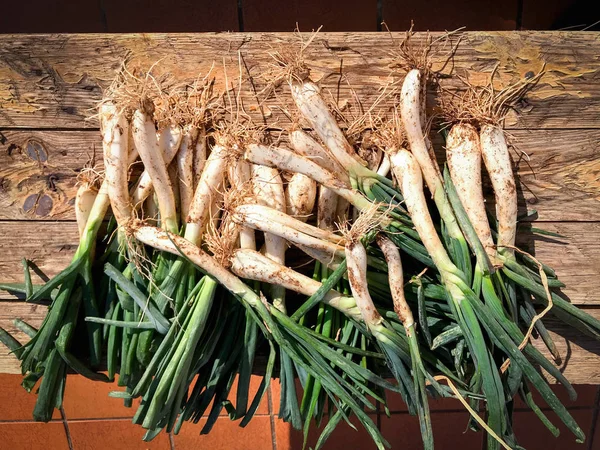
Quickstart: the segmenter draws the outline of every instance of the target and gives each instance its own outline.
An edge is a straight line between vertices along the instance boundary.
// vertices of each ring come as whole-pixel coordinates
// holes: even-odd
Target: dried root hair
[[[446,33],[435,39],[426,31],[424,43],[415,43],[413,39],[416,33],[413,31],[414,24],[411,20],[411,27],[406,33],[404,39],[398,44],[397,49],[390,53],[394,61],[389,67],[394,71],[399,69],[407,72],[413,69],[417,69],[423,72],[425,80],[440,73],[446,66],[454,54],[460,42],[460,36],[456,43],[451,45],[447,53],[447,57],[441,68],[435,71],[432,70],[432,54],[441,51],[446,44],[450,43],[450,37],[455,34],[460,32],[462,28]]]
[[[398,44],[397,49],[392,52],[392,57],[395,59],[391,66],[392,69],[402,69],[406,71],[417,69],[424,71],[426,75],[429,75],[432,63],[431,58],[431,52],[434,40],[427,31],[424,43],[415,43],[413,38],[415,34],[413,30],[415,23],[411,21],[411,25],[408,31],[406,31],[404,39]]]
[[[348,220],[346,220],[342,223],[338,224],[338,229],[341,235],[344,237],[345,241],[351,243],[360,241],[365,235],[373,231],[381,229],[383,223],[386,219],[386,214],[384,210],[388,210],[390,206],[382,203],[372,203],[369,207],[361,210],[357,219],[352,223]]]
[[[278,87],[285,81],[290,82],[294,80],[301,82],[308,80],[310,77],[310,69],[305,60],[305,51],[313,42],[321,28],[320,26],[316,31],[315,30],[306,41],[298,29],[294,30],[298,42],[287,46],[281,46],[277,49],[273,49],[269,54],[273,61],[266,72],[262,76],[267,83],[267,89],[271,90]]]
[[[135,238],[135,232],[139,227],[147,225],[145,221],[136,217],[130,220],[127,225],[123,227],[124,234],[125,238],[124,241],[127,251],[125,254],[128,262],[133,264],[139,274],[153,284],[153,278],[154,264],[147,254],[144,244]]]
[[[106,102],[112,102],[120,113],[124,113],[128,116],[138,109],[153,116],[157,107],[155,100],[160,105],[159,109],[166,107],[161,105],[170,98],[169,92],[172,88],[173,84],[173,76],[167,73],[162,74],[157,71],[156,68],[160,61],[156,61],[147,71],[135,66],[129,67],[126,60],[122,65],[111,85],[105,90],[103,99],[98,106]]]
[[[164,113],[157,108],[157,118],[160,127],[161,122],[175,123],[181,126],[189,125],[195,128],[208,127],[216,114],[223,108],[219,101],[219,95],[214,92],[215,79],[210,72],[203,77],[199,77],[192,83],[185,83],[174,88],[167,99],[167,104],[169,107],[164,110]]]
[[[437,114],[441,117],[445,126],[457,123],[470,123],[474,125],[487,124],[501,125],[508,114],[529,90],[533,88],[545,73],[543,66],[538,74],[521,79],[506,87],[498,90],[493,86],[494,76],[497,70],[497,65],[490,75],[489,81],[486,85],[478,87],[473,85],[467,80],[461,78],[467,87],[466,91],[462,93],[457,93],[447,90],[442,91]]]
[[[86,164],[82,169],[77,175],[76,180],[76,184],[79,186],[83,185],[95,190],[99,190],[101,184],[104,178],[104,171],[97,170],[96,168]]]
[[[215,226],[212,220],[208,222],[208,227],[204,237],[204,241],[208,250],[223,267],[228,268],[231,264],[231,259],[233,252],[237,246],[241,225],[232,219],[232,213],[235,208],[244,202],[249,197],[247,193],[247,187],[232,187],[223,194],[223,202],[221,206],[222,214],[218,226]]]

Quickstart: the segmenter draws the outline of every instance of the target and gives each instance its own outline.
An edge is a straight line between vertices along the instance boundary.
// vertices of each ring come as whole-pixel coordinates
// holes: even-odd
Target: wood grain
[[[211,70],[220,89],[227,79],[236,85],[241,58],[253,79],[258,93],[265,87],[264,73],[273,65],[269,52],[283,47],[298,46],[298,35],[291,33],[209,33],[203,34],[179,34],[176,39],[166,34],[101,35],[5,35],[0,37],[0,126],[40,128],[81,128],[98,126],[95,120],[86,120],[101,97],[102,88],[106,87],[126,57],[134,64],[148,67],[160,60],[157,70],[172,73],[179,80],[192,79]],[[485,84],[492,70],[497,67],[497,86],[504,85],[545,68],[546,73],[538,85],[526,97],[506,122],[509,128],[598,128],[600,88],[596,80],[600,71],[596,49],[600,43],[600,36],[596,33],[552,32],[468,32],[453,35],[450,41],[436,46],[432,55],[433,69],[468,78],[471,84]],[[380,96],[380,88],[390,81],[391,65],[398,61],[393,55],[404,34],[350,33],[319,33],[304,55],[313,70],[312,75],[343,111],[357,96],[365,107]],[[282,92],[265,103],[269,124],[287,124],[288,120],[281,110],[293,110],[288,93]],[[245,110],[259,120],[258,102],[247,81],[242,87],[242,98]],[[441,84],[452,90],[465,86],[457,76],[442,78]],[[427,35],[421,33],[412,38],[416,46],[422,45]],[[457,44],[456,50],[449,62],[450,49]],[[383,104],[390,106],[393,99],[389,97]]]
[[[90,164],[102,171],[101,138],[97,130],[75,131],[60,131],[46,130],[36,131],[6,130],[1,131],[3,138],[0,144],[0,220],[74,220],[73,204],[77,188],[76,177],[83,167]],[[515,150],[513,154],[521,184],[520,192],[520,211],[536,209],[539,221],[600,221],[600,160],[597,156],[600,152],[600,130],[512,130],[508,137]],[[433,142],[437,146],[441,162],[443,158],[442,139],[437,139]],[[489,190],[488,198],[493,200],[493,193]]]
[[[597,281],[600,277],[600,223],[557,223],[539,224],[543,229],[563,234],[566,239],[558,240],[536,235],[527,230],[528,223],[520,231],[520,245],[528,251],[534,253],[540,260],[556,269],[558,276],[568,285],[562,291],[576,305],[600,305],[600,299],[597,294]],[[68,265],[75,250],[78,240],[77,225],[73,222],[32,222],[0,221],[0,282],[23,282],[22,268],[20,262],[23,257],[33,261],[47,276],[53,276]],[[0,299],[16,298],[0,290]],[[34,276],[34,283],[42,283],[41,278]]]

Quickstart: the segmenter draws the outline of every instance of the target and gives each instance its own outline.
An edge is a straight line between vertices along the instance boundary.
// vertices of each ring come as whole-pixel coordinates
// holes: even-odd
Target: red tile
[[[502,1],[484,0],[462,0],[449,2],[444,0],[435,0],[424,2],[389,0],[383,0],[382,11],[383,19],[391,31],[403,31],[409,28],[413,19],[416,31],[437,31],[454,30],[464,26],[468,31],[483,30],[515,30],[518,6],[517,0]]]
[[[355,417],[350,419],[356,427],[356,430],[352,429],[349,425],[344,422],[339,424],[328,439],[324,447],[326,450],[345,450],[352,449],[369,450],[377,448],[372,439],[364,428]],[[303,436],[302,432],[293,429],[291,425],[280,420],[276,420],[275,426],[276,434],[277,450],[292,450],[301,449],[303,444]],[[317,442],[323,428],[327,424],[327,419],[325,416],[321,428],[317,428],[313,423],[310,429],[307,442],[307,448],[313,448]],[[376,415],[369,415],[375,424],[376,422]]]
[[[112,391],[124,391],[124,387],[118,386],[116,382],[112,383],[104,383],[90,380],[80,375],[69,375],[67,381],[63,405],[67,419],[123,418],[132,417],[135,413],[140,400],[136,400],[132,408],[125,407],[122,399],[112,398],[107,395]]]
[[[174,436],[175,449],[200,449],[223,450],[273,450],[270,417],[266,416],[255,416],[246,427],[242,428],[239,425],[239,421],[233,422],[224,417],[220,417],[215,424],[209,434],[200,436],[200,432],[205,423],[205,419],[200,420],[199,424],[189,423],[185,423],[178,435]]]
[[[260,386],[263,377],[258,375],[252,375],[250,382],[249,396],[248,401],[248,407],[251,404]],[[256,411],[256,415],[269,415],[268,402],[268,397],[266,391],[259,406]],[[238,379],[236,378],[233,385],[228,398],[235,406],[236,402],[237,388]],[[227,415],[227,414],[224,408],[221,415]],[[271,383],[276,383],[276,381],[272,380]],[[210,411],[209,409],[207,415]]]
[[[53,422],[49,423],[0,423],[0,447],[12,450],[65,450],[69,448],[64,425],[62,422]]]
[[[301,31],[308,31],[315,30],[323,25],[322,30],[326,32],[337,31],[377,31],[377,0],[368,0],[364,1],[358,0],[345,1],[341,0],[330,1],[314,0],[290,0],[283,5],[279,0],[243,0],[244,31],[284,31],[289,32],[294,30],[297,23]]]
[[[13,421],[18,420],[33,421],[32,413],[37,399],[36,393],[29,393],[20,385],[23,376],[15,374],[0,374],[0,386],[3,386],[0,390],[0,421]],[[61,419],[60,412],[56,409],[53,414],[53,419]]]
[[[528,449],[561,450],[581,450],[587,446],[576,443],[574,435],[567,429],[553,412],[547,413],[548,417],[560,430],[560,435],[557,439],[547,429],[532,412],[516,412],[514,415],[514,431],[516,435],[518,444]],[[593,409],[584,409],[571,411],[572,415],[584,432],[588,441],[590,438],[589,433],[591,428],[591,424]]]
[[[69,421],[69,428],[74,449],[79,450],[166,450],[170,449],[169,436],[163,432],[150,442],[145,442],[141,439],[146,431],[139,425],[132,424],[130,420],[124,419],[120,420]]]
[[[279,378],[271,379],[270,387],[271,391],[271,396],[273,408],[273,413],[276,417],[279,413],[279,409],[281,396],[281,386]],[[302,399],[303,392],[303,388],[298,378],[295,382],[296,386],[296,390],[298,401],[299,406]]]
[[[453,450],[457,448],[464,450],[480,450],[482,443],[482,433],[476,433],[472,431],[466,431],[469,417],[468,413],[458,412],[439,412],[431,415],[436,450]],[[423,448],[419,426],[418,417],[405,414],[397,414],[388,418],[382,415],[381,422],[381,432],[393,448],[401,448],[409,450]]]
[[[435,398],[429,397],[429,406],[431,411],[460,411],[464,410],[463,405],[457,400],[453,398]],[[407,408],[405,403],[400,394],[394,392],[386,391],[386,395],[387,405],[391,413],[403,412],[407,412]],[[396,380],[389,380],[391,383],[396,384]]]
[[[155,0],[150,4],[143,0],[103,0],[102,4],[105,12],[108,31],[113,33],[118,32],[197,32],[220,31],[238,31],[237,5],[236,0],[226,0],[207,2],[198,2],[191,0]]]
[[[595,403],[599,387],[596,385],[575,385],[573,386],[577,394],[577,398],[574,402],[570,400],[566,391],[565,388],[560,385],[552,385],[552,390],[563,404],[568,408],[579,407],[592,407]],[[539,407],[545,410],[549,408],[540,395],[534,388],[533,393],[534,400]],[[525,402],[518,396],[515,399],[515,409],[529,409]]]

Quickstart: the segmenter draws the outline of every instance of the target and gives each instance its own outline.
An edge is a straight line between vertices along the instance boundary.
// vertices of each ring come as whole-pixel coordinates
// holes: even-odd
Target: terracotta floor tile
[[[249,392],[248,405],[250,405],[254,397],[257,392],[262,381],[263,376],[256,375],[252,375],[250,383],[250,388]],[[259,406],[256,412],[257,415],[269,415],[267,393],[265,393]],[[236,379],[234,383],[230,392],[229,397],[230,401],[235,405],[236,404],[237,386],[238,380]],[[220,415],[228,415],[224,408]],[[277,383],[278,385],[278,380],[272,380],[271,383]]]
[[[123,391],[125,387],[119,387],[116,381],[113,383],[103,383],[90,380],[82,376],[73,374],[68,376],[65,392],[64,403],[65,414],[68,420],[77,419],[118,418],[131,417],[135,414],[137,404],[139,404],[139,400],[135,401],[132,408],[125,407],[122,399],[112,398],[107,395],[112,391]]]
[[[451,398],[431,398],[430,396],[429,405],[431,411],[462,411],[464,408],[458,400]],[[386,393],[387,405],[391,413],[403,412],[407,412],[407,407],[400,394],[387,391]]]
[[[368,450],[377,449],[368,433],[356,418],[350,419],[356,426],[357,430],[354,430],[344,422],[340,423],[336,428],[325,444],[324,450],[344,450],[353,449]],[[291,425],[280,420],[276,420],[275,424],[277,445],[277,450],[298,450],[302,449],[303,441],[303,433],[292,428]],[[322,426],[319,430],[312,423],[307,442],[307,448],[313,448],[317,442],[323,428],[326,424],[326,418],[324,418]],[[376,415],[369,415],[376,425]]]
[[[270,383],[272,402],[273,408],[273,412],[276,417],[279,413],[279,408],[281,396],[281,387],[280,383],[279,378],[271,379],[271,385]],[[303,390],[300,380],[296,379],[296,391],[299,405],[302,399]]]
[[[138,425],[132,424],[130,420],[125,419],[121,420],[69,421],[69,428],[74,449],[81,450],[170,450],[169,436],[164,432],[160,434],[151,442],[144,442],[142,438],[144,434],[144,430]]]
[[[248,425],[244,428],[239,427],[239,421],[233,422],[224,417],[219,418],[208,435],[200,435],[200,431],[204,425],[206,419],[202,419],[198,424],[188,423],[184,424],[179,434],[174,436],[175,448],[179,450],[197,449],[216,450],[272,450],[271,424],[269,416],[255,416]]]
[[[547,413],[548,417],[560,430],[560,435],[557,439],[553,436],[532,412],[516,412],[514,415],[514,429],[519,445],[532,450],[538,449],[551,450],[581,450],[587,448],[587,441],[585,445],[577,444],[573,434],[567,429],[553,412]],[[578,423],[586,435],[586,439],[590,439],[589,432],[591,428],[592,413],[592,409],[579,410],[571,411],[571,414]]]
[[[553,385],[552,390],[567,408],[578,407],[590,407],[594,405],[599,387],[596,385],[574,385],[574,388],[577,393],[577,398],[574,402],[570,400],[566,391],[561,385]],[[548,409],[548,407],[537,391],[533,390],[534,399],[540,408],[544,409]],[[515,408],[521,408],[528,409],[527,405],[518,396],[515,400]]]
[[[469,413],[439,412],[432,414],[432,424],[436,450],[453,450],[457,448],[464,450],[481,450],[482,434],[469,431],[465,433]],[[406,414],[398,414],[388,418],[382,415],[381,422],[381,432],[393,448],[401,448],[407,450],[415,450],[423,448],[419,426],[417,417]]]
[[[32,421],[32,414],[37,398],[36,393],[29,393],[21,387],[22,376],[17,374],[0,374],[0,386],[3,386],[0,390],[0,422],[5,421],[23,420]],[[61,419],[60,412],[56,409],[53,415],[53,419]]]
[[[53,422],[49,423],[0,423],[0,447],[12,450],[66,450],[69,448],[64,425],[62,422]]]

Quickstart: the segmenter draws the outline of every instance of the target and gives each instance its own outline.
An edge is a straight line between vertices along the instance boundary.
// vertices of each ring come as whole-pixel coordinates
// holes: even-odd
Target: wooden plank
[[[520,232],[520,245],[537,256],[541,261],[555,268],[561,280],[568,285],[562,292],[576,305],[600,305],[600,298],[597,293],[600,276],[600,222],[588,223],[539,223],[544,229],[565,235],[564,241],[533,235],[524,226]],[[73,222],[28,222],[0,221],[0,282],[23,282],[22,268],[20,262],[23,257],[32,260],[47,276],[53,276],[68,265],[75,250],[78,240],[77,225]],[[14,299],[14,297],[0,290],[0,299]],[[43,282],[38,276],[34,276],[34,284]]]
[[[562,371],[567,378],[574,384],[600,384],[600,343],[563,324],[556,319],[549,317],[544,319],[544,323],[551,332],[556,344],[557,348],[563,359],[561,366]],[[536,339],[533,344],[541,350],[549,358],[551,358],[540,339]],[[587,312],[597,318],[600,318],[600,310],[596,309],[586,309]],[[551,382],[555,382],[553,378],[547,377]]]
[[[23,302],[0,302],[0,326],[13,335],[22,344],[28,342],[29,338],[14,326],[13,320],[18,317],[36,328],[40,326],[47,311],[47,307],[42,305],[27,304]],[[20,368],[19,363],[15,356],[9,353],[6,347],[0,343],[0,373],[20,373]]]
[[[179,80],[192,79],[208,71],[215,61],[214,73],[219,88],[223,86],[226,72],[229,80],[236,80],[240,51],[259,91],[266,85],[262,76],[272,63],[269,52],[282,46],[297,45],[298,36],[291,33],[238,33],[233,34],[181,34],[176,36],[161,34],[101,35],[5,35],[0,37],[0,125],[7,127],[54,128],[81,128],[98,126],[94,120],[85,121],[101,96],[101,89],[108,84],[126,56],[147,68],[160,60],[159,69],[173,73]],[[508,119],[507,126],[514,128],[598,128],[600,86],[597,81],[600,70],[597,52],[600,36],[596,33],[551,32],[464,32],[451,62],[444,71],[466,77],[474,84],[483,84],[494,67],[498,67],[498,85],[513,82],[531,72],[537,73],[545,62],[546,75]],[[365,106],[379,96],[381,86],[389,82],[391,56],[403,34],[388,35],[373,33],[320,33],[305,53],[313,70],[312,75],[343,109],[357,96]],[[289,95],[284,92],[267,102],[268,122],[287,124],[287,119],[280,109],[293,110]],[[259,118],[256,98],[246,82],[242,94],[246,111]],[[447,61],[450,45],[446,44],[433,55],[434,69],[439,68]],[[458,88],[463,83],[455,76],[440,80],[447,88]],[[425,34],[419,34],[413,39],[416,44],[424,42]],[[459,40],[456,34],[452,39],[455,44]],[[391,106],[392,98],[383,103]],[[340,67],[344,76],[340,83]]]
[[[94,164],[97,169],[102,170],[101,140],[99,132],[94,130],[78,131],[38,131],[4,130],[0,145],[0,220],[46,220],[50,218],[60,220],[74,220],[74,212],[72,206],[76,192],[76,176],[86,164]],[[540,221],[600,221],[600,163],[600,130],[511,130],[508,138],[515,149],[514,159],[519,161],[518,172],[521,181],[520,198],[521,211],[537,209]],[[435,142],[441,161],[443,157],[442,143],[439,138]],[[529,155],[529,161],[524,157],[519,159],[518,151]],[[488,190],[488,199],[494,196]]]
[[[562,368],[566,377],[574,384],[589,384],[600,383],[600,343],[591,339],[564,325],[554,318],[546,317],[544,322],[552,334],[563,360]],[[15,336],[22,343],[27,342],[28,338],[14,327],[12,320],[16,318],[20,318],[36,327],[40,325],[46,311],[46,307],[38,305],[32,305],[21,302],[11,302],[1,301],[0,306],[0,325]],[[19,373],[18,361],[2,347],[0,351],[0,373]],[[541,341],[537,339],[533,343],[549,357]],[[600,317],[600,309],[587,309],[588,312],[596,317]],[[555,382],[553,378],[549,378],[550,382]]]
[[[90,130],[74,132],[46,131],[38,132],[6,131],[1,132],[3,137],[0,146],[0,219],[22,220],[67,219],[74,219],[74,202],[77,189],[77,177],[84,166],[92,166],[102,170],[102,144],[99,131]]]

